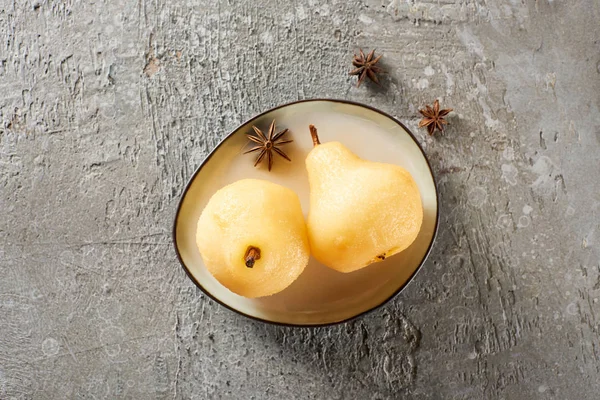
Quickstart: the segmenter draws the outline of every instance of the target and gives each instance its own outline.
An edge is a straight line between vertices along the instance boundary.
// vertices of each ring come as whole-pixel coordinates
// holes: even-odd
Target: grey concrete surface
[[[224,0],[0,0],[0,399],[600,399],[600,23],[600,3],[595,0],[332,0],[328,1]],[[267,326],[236,315],[208,299],[188,280],[177,261],[169,235],[180,190],[202,159],[222,137],[243,120],[280,103],[312,97],[342,98],[367,103],[396,116],[416,132],[437,173],[441,198],[441,229],[433,252],[417,279],[391,303],[364,318],[339,326],[311,330]],[[378,49],[388,72],[381,88],[365,85],[357,90],[348,74],[352,52],[360,47]],[[436,98],[455,111],[446,135],[431,138],[417,128],[419,107]]]

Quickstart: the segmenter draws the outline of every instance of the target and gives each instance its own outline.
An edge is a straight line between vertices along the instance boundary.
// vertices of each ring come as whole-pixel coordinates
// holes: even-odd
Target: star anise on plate
[[[360,49],[358,56],[355,52],[352,64],[357,67],[348,73],[351,75],[358,75],[357,87],[359,87],[366,77],[367,77],[372,81],[379,84],[379,80],[376,74],[383,72],[383,69],[382,69],[376,65],[379,61],[381,59],[382,55],[375,57],[375,50],[373,50],[366,55],[366,57],[362,49]]]
[[[274,134],[275,128],[275,120],[273,120],[266,136],[260,129],[255,126],[252,127],[256,134],[256,136],[247,134],[249,140],[257,144],[258,145],[242,153],[245,154],[259,151],[259,154],[254,165],[256,167],[266,156],[268,161],[268,170],[271,170],[273,162],[273,151],[290,162],[292,160],[277,146],[293,142],[293,140],[284,140],[283,136],[288,132],[288,128],[278,133]]]
[[[454,109],[446,109],[440,110],[439,101],[436,99],[433,104],[433,107],[426,105],[426,108],[418,111],[423,115],[422,119],[419,123],[418,128],[427,127],[429,135],[433,135],[436,129],[443,133],[444,131],[444,125],[449,123],[443,118]]]

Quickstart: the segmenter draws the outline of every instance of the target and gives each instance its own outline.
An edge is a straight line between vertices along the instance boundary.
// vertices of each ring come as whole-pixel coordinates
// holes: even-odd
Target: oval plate
[[[437,232],[438,220],[438,195],[431,167],[416,139],[404,125],[389,115],[368,106],[341,100],[306,100],[280,106],[258,115],[229,134],[208,156],[195,172],[183,192],[175,217],[173,237],[178,258],[189,277],[206,294],[224,306],[243,315],[265,322],[296,326],[319,326],[343,322],[374,309],[388,301],[402,290],[421,267],[429,253]],[[349,274],[340,273],[324,266],[312,258],[302,275],[288,288],[275,295],[257,299],[248,299],[234,294],[223,286],[207,271],[195,243],[196,227],[199,216],[210,198],[221,187],[243,178],[265,179],[290,188],[298,194],[306,216],[309,204],[309,189],[304,160],[313,145],[307,126],[313,123],[318,129],[321,142],[339,141],[363,159],[400,165],[411,173],[419,188],[424,208],[424,220],[418,237],[408,249],[385,260]],[[288,137],[295,141],[282,147],[292,162],[276,156],[272,170],[268,173],[265,161],[254,169],[255,153],[241,155],[249,146],[246,134],[251,133],[253,124],[266,132],[272,119],[276,119],[277,131],[288,128]]]

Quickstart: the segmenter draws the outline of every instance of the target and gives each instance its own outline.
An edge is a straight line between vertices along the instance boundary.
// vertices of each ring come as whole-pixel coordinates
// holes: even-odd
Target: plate
[[[207,295],[222,305],[243,315],[265,322],[296,326],[320,326],[346,321],[381,306],[401,291],[410,281],[423,264],[432,247],[438,226],[438,195],[432,170],[423,151],[410,131],[400,122],[383,112],[362,104],[338,100],[304,100],[276,107],[253,118],[236,129],[224,139],[196,170],[184,190],[175,217],[173,237],[178,258],[189,277]],[[424,209],[424,218],[421,230],[415,242],[407,249],[383,261],[351,273],[340,273],[324,266],[312,258],[302,274],[293,284],[278,294],[256,299],[249,299],[236,295],[220,284],[206,269],[195,243],[196,226],[200,214],[212,195],[219,189],[240,179],[249,178],[264,179],[290,188],[298,194],[306,217],[309,205],[309,187],[304,161],[312,146],[308,124],[317,126],[321,142],[339,141],[363,159],[400,165],[409,171],[419,187]],[[283,147],[291,162],[277,156],[270,173],[265,162],[253,168],[255,154],[242,154],[249,146],[246,134],[251,133],[253,124],[266,132],[273,118],[278,130],[289,128],[288,137],[295,141]]]

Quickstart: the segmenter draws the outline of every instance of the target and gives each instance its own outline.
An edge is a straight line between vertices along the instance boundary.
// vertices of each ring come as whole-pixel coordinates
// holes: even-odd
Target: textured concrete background
[[[229,399],[597,399],[600,388],[600,23],[600,3],[596,0],[333,0],[329,1],[225,0],[0,0],[0,399]],[[441,197],[441,230],[431,258],[407,290],[382,309],[351,323],[323,329],[292,329],[258,324],[228,311],[201,295],[178,265],[169,234],[178,196],[189,175],[219,140],[242,121],[279,103],[312,97],[345,98],[370,104],[398,117],[416,132],[437,172]],[[359,47],[379,49],[388,72],[382,88],[366,85],[357,90],[348,74],[352,52]],[[431,138],[417,128],[419,107],[437,97],[456,110],[446,136]]]

